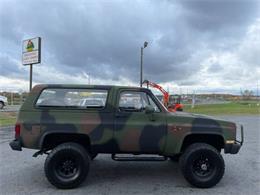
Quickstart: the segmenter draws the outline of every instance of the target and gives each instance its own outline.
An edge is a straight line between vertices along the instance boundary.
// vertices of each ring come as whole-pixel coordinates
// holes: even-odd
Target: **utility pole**
[[[196,102],[195,97],[195,91],[193,91],[192,98],[192,104],[191,108],[193,109],[195,105],[195,100]]]
[[[257,100],[259,95],[259,89],[258,91],[259,87],[259,84],[257,80]]]
[[[88,85],[90,85],[90,73],[88,72],[89,73],[83,72],[83,74],[88,80]]]
[[[143,52],[144,48],[146,48],[148,44],[149,43],[145,41],[143,46],[141,48],[141,58],[140,73],[140,87],[142,87],[143,77]]]
[[[13,91],[11,91],[11,105],[13,105]]]

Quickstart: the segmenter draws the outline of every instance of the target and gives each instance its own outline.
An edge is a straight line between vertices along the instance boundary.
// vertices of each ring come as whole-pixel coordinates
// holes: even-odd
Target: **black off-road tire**
[[[69,189],[74,188],[80,185],[85,179],[88,174],[89,170],[90,161],[91,161],[88,153],[84,147],[76,143],[71,142],[67,142],[59,145],[53,149],[51,153],[47,156],[44,167],[46,177],[51,184],[58,188],[65,189]]]
[[[185,179],[194,186],[201,188],[209,188],[216,185],[220,181],[224,174],[225,168],[224,160],[219,152],[213,146],[203,143],[196,143],[191,145],[187,148],[183,154],[180,159],[180,167]]]
[[[178,155],[175,155],[168,158],[173,162],[179,162],[180,158],[180,155],[176,154]]]
[[[0,102],[0,109],[3,109],[4,108],[4,104],[1,100]]]

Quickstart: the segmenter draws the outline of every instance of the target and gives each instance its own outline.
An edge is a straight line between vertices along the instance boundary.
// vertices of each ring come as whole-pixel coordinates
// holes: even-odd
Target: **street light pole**
[[[142,83],[143,79],[142,76],[143,78],[143,47],[141,47],[141,60],[140,73],[140,87],[142,87]]]
[[[144,44],[145,45],[141,47],[141,59],[140,74],[140,87],[142,87],[143,79],[143,52],[144,48],[146,48],[148,44],[149,43],[145,41]]]

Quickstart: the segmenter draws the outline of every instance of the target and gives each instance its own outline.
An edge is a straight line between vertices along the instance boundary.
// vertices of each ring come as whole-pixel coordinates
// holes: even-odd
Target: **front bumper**
[[[16,140],[11,141],[9,144],[12,149],[13,150],[22,151],[22,147],[21,142],[19,139],[14,139]]]
[[[243,144],[244,140],[244,136],[243,127],[244,126],[240,125],[240,133],[241,137],[240,138],[240,142],[239,140],[235,140],[234,143],[226,143],[225,146],[224,151],[225,153],[236,154],[238,153],[240,149]]]

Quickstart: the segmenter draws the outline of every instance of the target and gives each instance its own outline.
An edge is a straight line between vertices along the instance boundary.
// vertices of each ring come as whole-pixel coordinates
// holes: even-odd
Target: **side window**
[[[119,111],[124,112],[143,112],[145,109],[146,105],[150,104],[149,103],[147,98],[146,93],[142,92],[138,92],[128,91],[129,92],[124,92],[120,93],[119,104]]]
[[[160,112],[160,109],[159,108],[154,101],[150,96],[151,95],[146,95],[148,96],[149,104],[150,105],[154,107],[155,111],[156,112]]]
[[[101,109],[105,107],[107,99],[107,94],[108,94],[107,90],[87,89],[76,89],[56,88],[51,88],[49,89],[44,89],[40,95],[36,103],[37,108],[38,107],[56,107],[77,108],[81,109],[85,108],[87,109],[90,108],[96,108]]]

